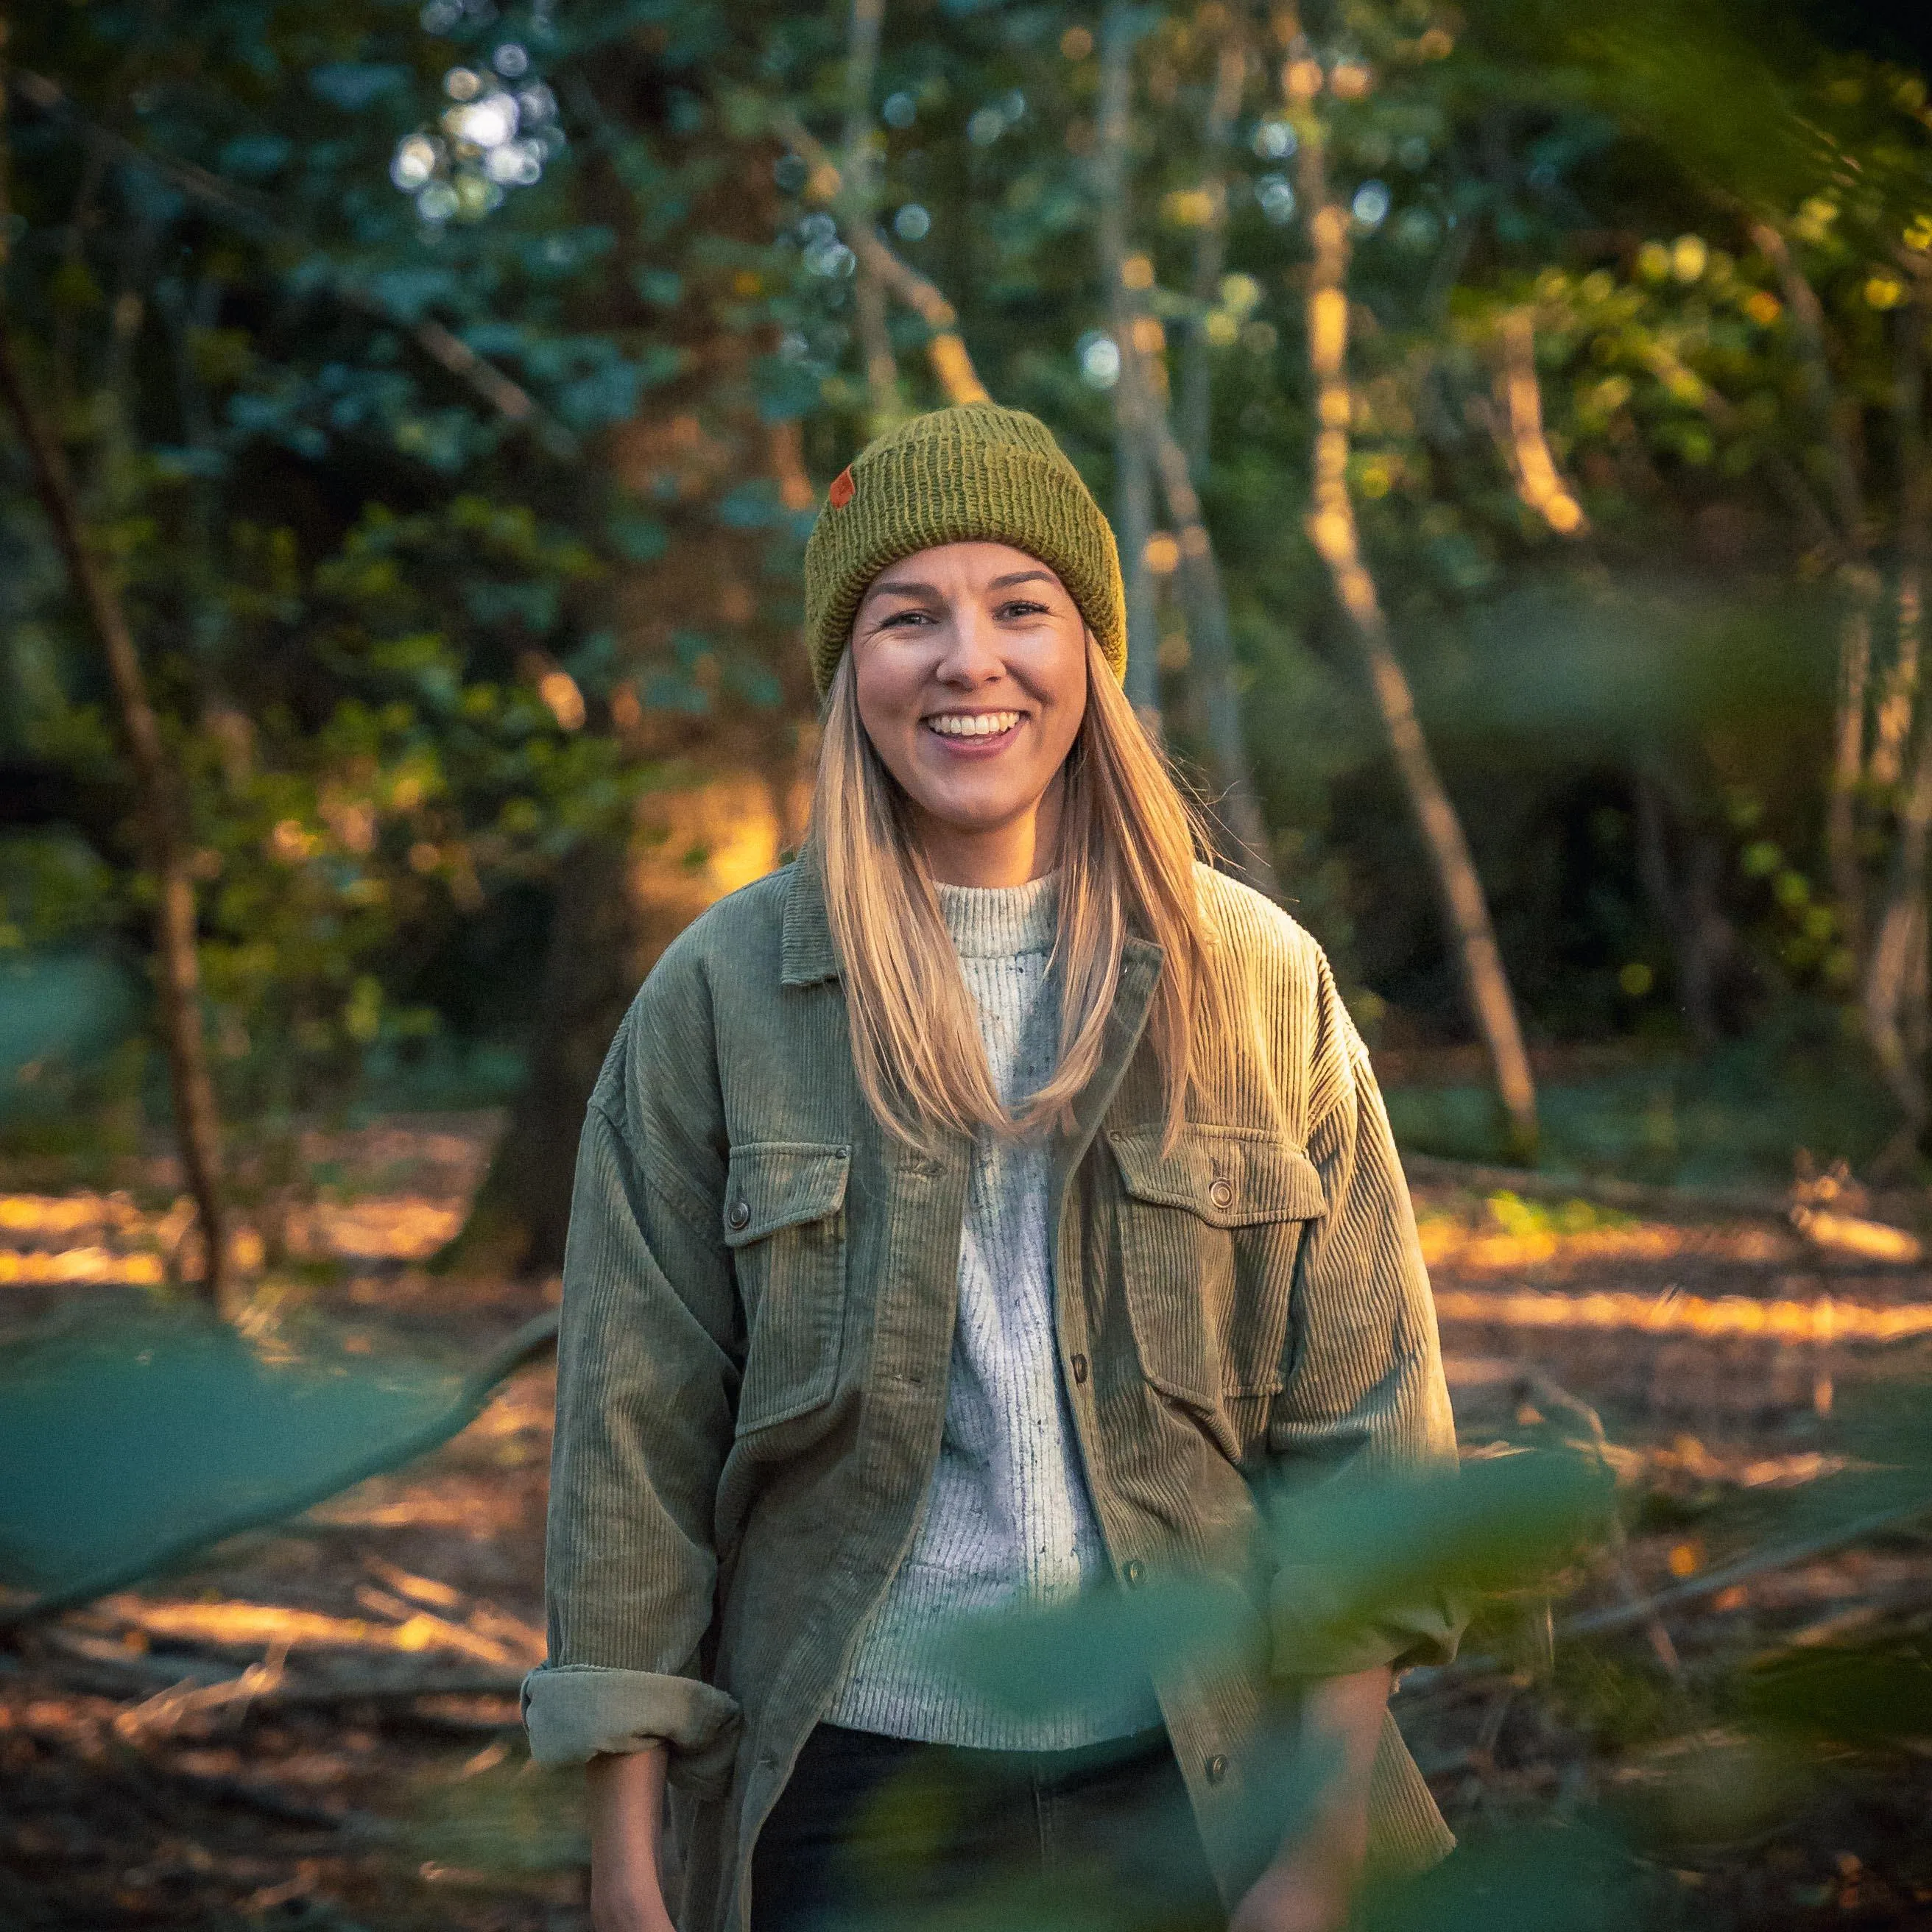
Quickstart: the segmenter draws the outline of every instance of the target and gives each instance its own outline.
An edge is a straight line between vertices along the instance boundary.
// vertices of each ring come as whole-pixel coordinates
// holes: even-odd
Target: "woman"
[[[1414,1868],[1442,1855],[1448,1836],[1384,1711],[1391,1669],[1452,1653],[1451,1613],[1427,1601],[1328,1647],[1279,1640],[1319,1581],[1261,1562],[1252,1478],[1274,1468],[1411,1466],[1454,1454],[1434,1323],[1406,1192],[1369,1065],[1318,948],[1277,908],[1198,862],[1188,810],[1124,698],[1124,600],[1112,532],[1072,466],[1034,418],[980,404],[928,415],[874,442],[834,484],[806,553],[807,641],[826,711],[810,842],[801,860],[711,908],[665,952],[619,1031],[588,1111],[568,1244],[548,1552],[549,1659],[525,1690],[534,1755],[590,1765],[593,1918],[600,1932],[657,1932],[675,1922],[686,1932],[776,1932],[889,1904],[904,1916],[984,1880],[1036,1899],[1108,1865],[1127,1870],[1140,1923],[1294,1932],[1341,1926],[1365,1855]],[[958,1673],[943,1634],[959,1613],[1124,1588],[1206,1569],[1239,1581],[1254,1634],[1244,1665],[1205,1680],[1072,1686],[1051,1710],[1016,1713]],[[1317,1814],[1282,1844],[1253,1842],[1263,1719],[1287,1697],[1333,1773]],[[676,1856],[658,1838],[668,1780]]]

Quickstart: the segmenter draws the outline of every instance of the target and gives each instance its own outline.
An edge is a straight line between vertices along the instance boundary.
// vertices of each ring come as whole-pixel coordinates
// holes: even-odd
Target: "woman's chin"
[[[934,796],[914,801],[928,833],[953,842],[969,842],[997,840],[1010,834],[1014,826],[1029,818],[1038,802],[1032,798],[962,799],[956,796]]]
[[[998,782],[932,782],[909,791],[919,812],[935,826],[955,836],[970,836],[1003,831],[1037,808],[1046,788],[1036,788],[1004,778]],[[994,774],[984,771],[984,779],[993,780]]]

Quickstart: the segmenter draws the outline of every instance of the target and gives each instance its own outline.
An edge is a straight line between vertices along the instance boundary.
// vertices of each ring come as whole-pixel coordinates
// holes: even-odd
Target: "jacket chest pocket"
[[[1326,1212],[1319,1173],[1303,1151],[1282,1137],[1261,1131],[1190,1124],[1165,1153],[1158,1126],[1108,1133],[1124,1192],[1120,1210],[1124,1294],[1144,1374],[1154,1387],[1190,1406],[1211,1413],[1231,1397],[1273,1395],[1281,1389],[1292,1285],[1304,1223]]]
[[[736,1145],[730,1150],[723,1206],[724,1239],[731,1251],[746,1324],[747,1352],[739,1396],[736,1430],[740,1436],[789,1420],[828,1401],[836,1386],[842,1342],[847,1246],[844,1208],[850,1162],[848,1147],[767,1142]]]

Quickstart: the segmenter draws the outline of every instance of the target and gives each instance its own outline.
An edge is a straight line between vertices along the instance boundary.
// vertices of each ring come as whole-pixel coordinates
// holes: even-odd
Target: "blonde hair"
[[[850,651],[844,656],[828,691],[806,858],[818,867],[845,987],[854,1065],[866,1099],[890,1132],[917,1143],[937,1130],[1025,1134],[1070,1118],[1072,1104],[1097,1070],[1127,937],[1148,938],[1164,950],[1147,1029],[1161,1071],[1170,1143],[1184,1120],[1197,1021],[1218,1016],[1227,996],[1211,957],[1215,940],[1198,890],[1194,862],[1208,850],[1203,826],[1088,634],[1088,706],[1063,771],[1057,930],[1053,958],[1061,989],[1060,1053],[1054,1076],[1016,1113],[1003,1106],[992,1078],[970,999],[902,790],[880,760],[859,718]]]

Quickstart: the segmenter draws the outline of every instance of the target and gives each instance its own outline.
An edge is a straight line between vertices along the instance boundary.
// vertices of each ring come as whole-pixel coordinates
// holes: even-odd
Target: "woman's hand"
[[[591,1843],[591,1918],[593,1932],[676,1932],[662,1894],[659,1846],[668,1755],[661,1747],[631,1754],[594,1757],[586,1768],[586,1807]]]
[[[1244,1898],[1230,1920],[1230,1932],[1345,1932],[1366,1851],[1369,1784],[1392,1679],[1388,1669],[1378,1667],[1311,1684],[1304,1699],[1301,1725],[1302,1746],[1312,1756],[1334,1766],[1314,1816],[1298,1829]]]

